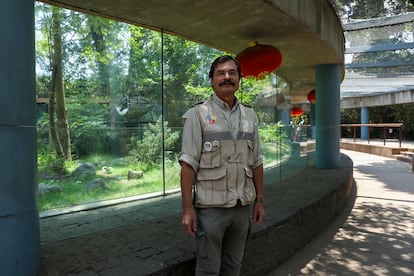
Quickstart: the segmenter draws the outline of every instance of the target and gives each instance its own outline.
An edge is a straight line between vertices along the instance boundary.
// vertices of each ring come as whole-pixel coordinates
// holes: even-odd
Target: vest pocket
[[[219,141],[215,141],[211,142],[206,141],[204,144],[200,158],[200,163],[199,168],[216,168],[220,167],[220,163],[221,156],[220,149],[220,145]]]
[[[230,200],[228,193],[227,181],[226,177],[227,173],[227,168],[216,168],[214,169],[200,169],[197,174],[196,193],[196,206],[218,206],[223,205]]]
[[[247,158],[247,163],[249,166],[253,166],[254,160],[253,149],[254,151],[254,144],[252,140],[247,140],[248,149]]]
[[[256,192],[255,187],[253,181],[253,172],[250,168],[246,167],[244,167],[245,175],[245,184],[243,190],[243,201],[246,203],[250,203],[254,201],[256,196]]]

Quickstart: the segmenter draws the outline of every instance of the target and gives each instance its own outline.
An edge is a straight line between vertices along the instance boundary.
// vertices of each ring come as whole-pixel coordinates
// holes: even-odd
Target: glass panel
[[[162,41],[160,33],[123,23],[46,5],[36,2],[36,52],[38,124],[38,158],[40,209],[44,210],[107,200],[111,200],[154,193],[162,194],[164,190],[163,155],[162,72]]]
[[[36,49],[38,128],[38,164],[39,202],[41,211],[83,204],[105,205],[127,198],[131,200],[178,191],[180,187],[180,166],[178,162],[183,124],[182,116],[186,110],[213,93],[208,75],[211,62],[222,52],[181,38],[110,20],[59,8],[36,2]],[[244,79],[236,95],[242,103],[250,105],[258,114],[260,123],[259,132],[264,150],[264,166],[275,182],[290,176],[308,165],[307,134],[306,124],[294,126],[289,123],[290,102],[281,103],[275,84],[275,77],[270,75],[262,80]],[[279,88],[286,88],[280,79]]]

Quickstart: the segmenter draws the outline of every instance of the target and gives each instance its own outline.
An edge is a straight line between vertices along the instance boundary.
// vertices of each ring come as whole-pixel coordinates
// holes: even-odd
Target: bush
[[[266,143],[280,141],[287,138],[287,134],[286,133],[283,129],[282,123],[280,122],[279,122],[275,124],[263,124],[259,129],[259,135],[262,143]]]
[[[132,150],[130,151],[129,155],[134,162],[142,163],[150,165],[154,165],[160,161],[163,155],[162,151],[164,146],[164,152],[169,151],[176,151],[174,150],[179,139],[179,132],[173,132],[168,126],[168,122],[164,122],[164,126],[163,127],[161,118],[159,118],[155,124],[149,124],[147,129],[144,131],[142,139],[139,139],[139,137],[131,137],[131,142],[133,146]]]

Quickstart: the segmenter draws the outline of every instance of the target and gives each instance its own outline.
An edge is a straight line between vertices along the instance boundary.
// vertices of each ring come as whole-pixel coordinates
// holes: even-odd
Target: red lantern
[[[260,45],[256,43],[251,43],[249,47],[244,50],[237,55],[236,58],[240,64],[243,77],[254,77],[259,79],[263,79],[266,75],[272,72],[277,69],[281,65],[282,59],[282,55],[280,51],[276,48],[272,46],[268,45]]]
[[[315,104],[316,102],[316,92],[314,88],[313,90],[311,90],[308,94],[308,100],[312,103],[310,104]]]
[[[303,114],[303,110],[299,107],[293,107],[290,112],[290,114],[292,117],[299,116]]]

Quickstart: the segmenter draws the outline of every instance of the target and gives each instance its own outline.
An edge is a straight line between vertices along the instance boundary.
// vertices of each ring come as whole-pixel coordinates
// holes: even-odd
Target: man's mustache
[[[228,79],[224,80],[219,84],[219,86],[226,85],[230,85],[235,86],[235,84],[232,80]]]

